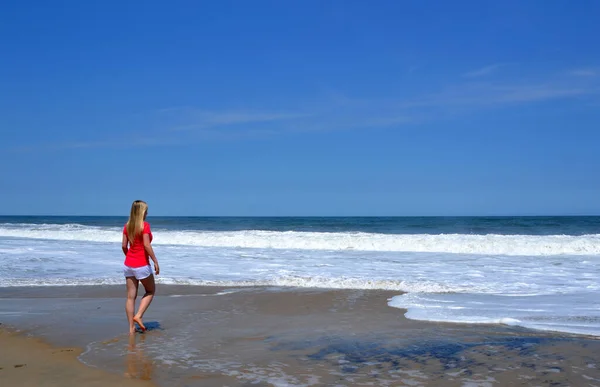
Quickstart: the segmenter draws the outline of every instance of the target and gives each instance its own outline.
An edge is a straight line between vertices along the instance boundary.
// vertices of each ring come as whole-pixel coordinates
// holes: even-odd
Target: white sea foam
[[[564,235],[499,235],[493,234],[483,235],[461,234],[384,234],[357,232],[345,232],[339,233],[329,232],[263,231],[257,230],[235,231],[177,231],[155,230],[154,245],[169,245],[234,248],[312,250],[348,251],[415,252],[431,253],[435,252],[460,254],[541,256],[556,255],[589,255],[600,254],[600,234],[576,236]],[[0,228],[0,237],[73,241],[102,242],[119,243],[122,236],[122,229],[116,228],[86,226],[75,224],[58,225],[54,224],[2,224]]]
[[[596,319],[597,304],[596,295],[600,289],[600,235],[567,236],[489,235],[401,235],[353,233],[246,231],[216,232],[156,230],[153,245],[161,263],[161,274],[157,279],[162,284],[215,285],[228,287],[257,286],[352,289],[381,289],[407,293],[390,302],[390,306],[408,309],[407,317],[421,320],[492,323],[600,335],[600,318]],[[0,225],[0,287],[113,284],[122,284],[123,255],[120,249],[121,229],[75,225]],[[575,307],[578,315],[569,314],[569,308]]]
[[[230,280],[207,280],[183,278],[165,277],[157,277],[157,283],[168,285],[214,286],[223,287],[284,287],[330,289],[386,290],[391,290],[405,292],[421,292],[425,291],[438,292],[452,292],[459,289],[432,283],[411,283],[403,281],[383,280],[374,281],[357,279],[339,278],[288,277],[284,276],[261,280],[234,281]],[[13,278],[0,281],[0,287],[16,287],[71,286],[112,285],[123,285],[123,278],[116,277],[92,278],[81,277],[67,278],[47,278],[43,279],[29,278]],[[232,293],[232,290],[208,295],[224,295]]]
[[[507,297],[502,295],[468,294],[420,294],[414,293],[401,295],[391,298],[388,302],[389,306],[398,308],[407,309],[406,317],[411,319],[429,321],[481,324],[499,324],[544,330],[600,336],[600,304],[595,293],[585,292],[556,296],[552,295],[540,296],[519,296]]]

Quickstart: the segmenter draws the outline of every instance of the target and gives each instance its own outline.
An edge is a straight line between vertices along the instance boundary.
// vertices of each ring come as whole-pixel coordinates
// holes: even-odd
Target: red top
[[[143,239],[143,234],[149,234],[150,243],[153,238],[149,223],[144,221],[143,231],[135,238],[133,243],[129,242],[129,248],[127,252],[124,264],[129,267],[135,268],[144,266],[149,265],[149,257],[145,250]],[[126,224],[122,233],[127,237],[128,237]]]

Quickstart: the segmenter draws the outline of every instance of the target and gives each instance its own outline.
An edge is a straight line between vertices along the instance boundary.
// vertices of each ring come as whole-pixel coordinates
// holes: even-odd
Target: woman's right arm
[[[122,241],[122,249],[125,255],[126,256],[127,256],[128,248],[128,240],[125,234],[123,234]]]
[[[153,262],[155,267],[155,271],[156,275],[158,275],[160,271],[158,262],[150,242],[149,234],[143,234],[143,238],[144,246],[146,252]]]

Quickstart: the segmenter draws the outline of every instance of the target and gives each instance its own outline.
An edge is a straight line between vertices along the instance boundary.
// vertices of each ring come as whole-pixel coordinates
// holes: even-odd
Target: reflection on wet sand
[[[129,335],[129,340],[127,354],[125,358],[125,367],[126,369],[125,376],[129,378],[145,380],[151,380],[154,372],[154,366],[153,361],[146,357],[143,350],[145,339],[146,341],[146,335],[142,334],[140,335]]]

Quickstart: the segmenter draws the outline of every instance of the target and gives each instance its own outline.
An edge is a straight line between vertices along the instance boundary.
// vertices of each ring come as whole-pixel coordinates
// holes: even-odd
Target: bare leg
[[[155,282],[154,277],[155,276],[151,275],[144,279],[140,280],[145,289],[145,293],[140,302],[139,306],[138,311],[134,317],[133,316],[133,321],[139,325],[142,330],[145,330],[142,320],[144,314],[151,303],[153,299],[155,292]]]
[[[139,281],[134,277],[126,277],[127,295],[127,299],[125,309],[129,324],[129,333],[134,335],[135,331],[134,320],[135,302],[137,297]]]

